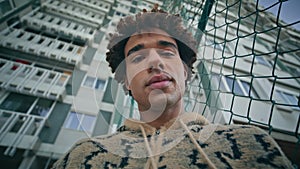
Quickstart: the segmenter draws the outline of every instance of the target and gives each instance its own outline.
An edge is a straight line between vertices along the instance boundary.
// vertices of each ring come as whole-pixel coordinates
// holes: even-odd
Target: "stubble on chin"
[[[148,96],[148,104],[147,106],[140,109],[140,111],[143,121],[148,122],[154,121],[162,115],[166,108],[168,103],[167,95],[162,90],[156,89],[155,90],[151,90],[151,91]]]

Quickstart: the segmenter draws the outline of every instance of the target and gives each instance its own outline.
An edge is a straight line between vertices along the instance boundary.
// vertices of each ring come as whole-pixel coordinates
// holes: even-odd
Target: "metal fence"
[[[295,149],[291,151],[290,159],[295,163],[299,160],[300,140],[299,128],[300,118],[299,98],[300,88],[300,30],[295,27],[300,25],[300,19],[288,23],[282,19],[286,6],[289,1],[254,1],[231,0],[175,1],[165,0],[164,4],[164,9],[173,13],[179,13],[184,19],[187,25],[191,26],[199,43],[198,54],[198,65],[196,71],[198,72],[189,86],[190,91],[187,97],[187,102],[191,104],[186,107],[191,111],[202,112],[205,116],[212,115],[211,122],[233,124],[231,123],[256,125],[266,130],[279,141],[284,140],[293,143]]]

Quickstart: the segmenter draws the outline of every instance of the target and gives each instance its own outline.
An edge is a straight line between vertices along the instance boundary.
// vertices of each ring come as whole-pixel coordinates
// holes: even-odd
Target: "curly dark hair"
[[[125,79],[126,67],[124,63],[125,58],[124,49],[127,42],[131,35],[141,32],[143,30],[148,30],[152,28],[157,28],[162,30],[166,32],[176,41],[181,59],[186,65],[188,69],[188,80],[190,79],[193,72],[193,64],[196,60],[196,42],[192,35],[183,25],[181,17],[177,13],[176,15],[170,14],[160,9],[159,10],[156,4],[153,9],[149,11],[145,10],[139,13],[134,16],[128,16],[120,20],[117,26],[117,30],[114,34],[110,34],[110,41],[107,48],[109,50],[106,54],[106,58],[112,70],[112,73],[115,73],[115,78],[118,82],[123,84]]]

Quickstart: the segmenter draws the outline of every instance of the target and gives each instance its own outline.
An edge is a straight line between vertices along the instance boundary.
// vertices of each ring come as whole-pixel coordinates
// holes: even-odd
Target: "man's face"
[[[140,111],[146,111],[151,108],[157,108],[162,110],[169,106],[175,105],[181,100],[185,90],[185,81],[187,77],[187,73],[179,54],[177,45],[175,40],[170,37],[165,31],[155,28],[147,31],[143,31],[139,34],[135,34],[130,37],[124,49],[126,61],[126,87],[131,91],[132,95],[137,102]]]

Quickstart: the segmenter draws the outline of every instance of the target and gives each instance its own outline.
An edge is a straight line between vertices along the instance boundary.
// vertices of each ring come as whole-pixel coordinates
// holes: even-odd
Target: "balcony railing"
[[[38,147],[39,141],[38,136],[42,129],[45,124],[46,118],[44,117],[40,117],[35,115],[31,115],[17,112],[9,111],[0,109],[0,145],[6,146],[7,147],[4,153],[6,155],[13,156],[18,148],[33,150]]]
[[[66,90],[66,85],[70,77],[70,76],[65,74],[45,69],[32,66],[33,65],[28,65],[16,62],[8,61],[9,60],[0,59],[0,87],[8,90],[30,95],[42,97],[54,100],[62,99],[65,94]]]
[[[106,2],[102,1],[92,0],[67,0],[70,2],[76,3],[83,6],[87,6],[86,7],[94,9],[98,11],[102,11],[108,13],[110,9],[110,4]]]
[[[33,11],[21,18],[22,23],[23,23],[28,26],[35,29],[45,30],[48,32],[53,33],[58,32],[66,36],[71,36],[69,37],[81,39],[85,41],[91,42],[92,41],[95,34],[95,30],[93,28],[71,21],[67,20],[44,13],[39,11],[40,8],[37,8],[37,9]]]
[[[80,8],[74,5],[69,4],[61,1],[55,0],[51,0],[42,4],[42,7],[48,12],[58,14],[64,15],[63,16],[71,19],[75,19],[82,23],[86,24],[95,28],[99,28],[99,27],[103,22],[104,18],[104,14],[100,14],[92,11],[93,10],[89,10],[82,8]]]
[[[11,29],[7,29],[0,34],[0,46],[11,49],[20,51],[26,53],[34,54],[40,57],[45,57],[51,59],[56,60],[74,65],[79,64],[82,60],[83,55],[86,48],[65,42],[60,40],[47,37],[42,35],[36,34],[19,29],[9,28]]]

